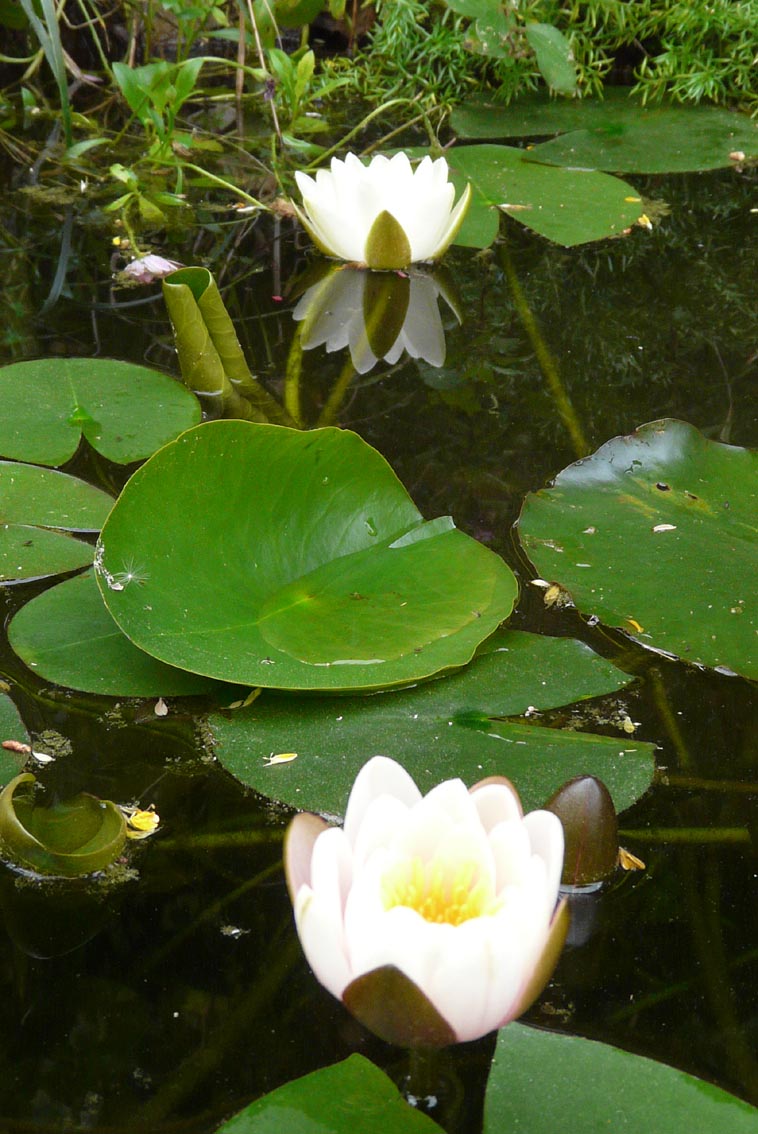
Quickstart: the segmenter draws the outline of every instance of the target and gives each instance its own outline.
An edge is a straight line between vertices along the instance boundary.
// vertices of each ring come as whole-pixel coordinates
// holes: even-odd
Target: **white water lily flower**
[[[316,245],[325,254],[377,270],[401,270],[416,262],[437,260],[443,255],[458,233],[471,197],[470,184],[454,207],[455,190],[449,179],[446,159],[425,157],[414,171],[406,154],[401,152],[390,158],[378,155],[366,166],[352,152],[343,160],[332,158],[330,171],[320,169],[313,178],[301,172],[295,174],[303,200],[303,209],[295,205],[298,216]]]
[[[347,806],[344,828],[330,827],[315,815],[299,814],[289,828],[285,846],[285,866],[298,932],[306,957],[318,980],[370,1029],[387,1041],[407,1046],[438,1046],[477,1039],[522,1014],[547,984],[566,936],[566,905],[556,906],[563,859],[563,829],[556,815],[538,810],[524,817],[517,794],[507,780],[494,776],[467,790],[459,779],[442,782],[424,797],[404,768],[381,755],[370,760],[357,775]]]

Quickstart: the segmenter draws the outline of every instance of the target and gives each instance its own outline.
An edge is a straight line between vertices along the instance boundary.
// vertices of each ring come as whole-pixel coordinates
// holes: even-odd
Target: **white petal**
[[[371,801],[365,812],[353,844],[353,855],[356,871],[360,871],[371,855],[380,847],[388,848],[394,843],[398,829],[403,828],[408,820],[409,810],[408,805],[393,795],[384,794]]]
[[[401,765],[387,757],[375,756],[362,767],[353,785],[348,802],[345,817],[344,830],[351,844],[355,845],[356,838],[366,810],[373,799],[384,794],[394,796],[408,806],[412,806],[421,798],[421,794],[415,783],[409,774]]]
[[[485,783],[470,792],[473,801],[485,829],[488,833],[499,823],[506,821],[520,821],[522,816],[519,799],[514,790],[507,783]]]
[[[304,885],[296,895],[294,909],[298,933],[306,958],[316,977],[335,997],[340,998],[344,989],[353,976],[348,963],[342,921],[334,918],[327,902],[322,902],[310,888]]]
[[[554,900],[556,900],[563,866],[564,852],[564,834],[561,822],[553,813],[542,810],[537,810],[525,816],[524,823],[529,835],[533,853],[540,855],[546,863],[548,889],[554,893]]]
[[[446,352],[444,331],[437,301],[438,290],[429,277],[411,277],[408,310],[400,334],[391,351],[384,355],[386,362],[395,363],[399,358],[404,348],[413,359],[421,358],[436,367],[443,366]]]
[[[496,867],[496,891],[500,891],[507,885],[515,885],[519,886],[523,884],[532,855],[532,849],[527,830],[522,819],[501,822],[490,832],[489,841]]]
[[[492,1030],[501,1013],[501,1003],[493,1002],[492,989],[498,971],[502,966],[502,954],[509,952],[493,933],[493,918],[478,918],[456,927],[445,951],[434,968],[427,994],[454,1030],[459,1042],[473,1040]],[[520,980],[510,964],[514,998],[520,987]],[[505,981],[500,996],[507,992]]]
[[[332,917],[341,922],[343,916],[345,903],[352,881],[352,856],[351,849],[342,829],[334,827],[326,830],[318,837],[314,845],[311,861],[311,887]]]

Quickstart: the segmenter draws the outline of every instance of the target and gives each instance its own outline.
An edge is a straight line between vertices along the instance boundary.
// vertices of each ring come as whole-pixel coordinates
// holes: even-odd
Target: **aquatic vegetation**
[[[295,175],[303,200],[302,208],[296,207],[299,218],[318,248],[327,255],[369,268],[381,270],[402,270],[419,261],[436,261],[443,255],[458,233],[470,201],[471,191],[467,185],[456,205],[454,185],[450,184],[446,159],[425,157],[414,171],[406,154],[401,152],[390,158],[378,154],[366,167],[355,154],[348,153],[344,161],[333,158],[329,171],[319,170],[314,179],[299,171]]]
[[[26,772],[18,775],[5,786],[0,796],[0,852],[6,861],[41,874],[77,877],[102,870],[118,858],[127,842],[126,818],[115,804],[97,799],[88,793],[81,793],[71,799],[43,804],[33,795],[18,789],[33,786],[37,780],[33,774]]]
[[[523,817],[519,798],[507,780],[488,779],[467,791],[461,780],[444,781],[423,797],[408,773],[396,762],[376,756],[359,771],[348,800],[344,829],[331,827],[315,816],[298,815],[286,835],[285,862],[299,936],[309,962],[319,980],[367,1026],[388,1041],[405,1046],[436,1046],[475,1039],[521,1015],[548,981],[563,943],[567,922],[562,907],[555,911],[563,857],[563,832],[558,818],[541,810]]]

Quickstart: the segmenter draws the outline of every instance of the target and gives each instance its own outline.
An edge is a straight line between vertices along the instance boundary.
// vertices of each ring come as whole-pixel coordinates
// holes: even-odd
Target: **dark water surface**
[[[82,697],[49,687],[2,648],[0,667],[33,735],[51,728],[71,741],[71,752],[44,775],[61,795],[85,789],[105,798],[156,804],[163,830],[136,857],[138,876],[114,891],[106,906],[67,907],[6,877],[0,894],[6,929],[0,941],[2,1075],[0,1079],[0,1131],[211,1131],[224,1116],[290,1078],[360,1050],[402,1080],[404,1055],[374,1040],[314,983],[300,952],[279,865],[286,813],[239,787],[205,752],[181,703],[159,721],[148,704]],[[647,421],[668,415],[689,421],[716,440],[758,447],[758,359],[756,175],[730,173],[633,181],[643,195],[671,206],[654,231],[575,250],[557,249],[508,221],[504,244],[484,255],[454,248],[444,264],[457,296],[463,323],[439,300],[448,343],[444,367],[406,359],[351,376],[345,352],[305,351],[297,393],[305,420],[351,426],[385,455],[425,516],[445,514],[525,571],[510,534],[522,500],[580,454]],[[620,824],[639,833],[624,842],[647,863],[646,871],[624,877],[590,904],[587,940],[566,950],[554,980],[528,1016],[530,1022],[602,1039],[668,1061],[721,1084],[758,1104],[758,866],[751,842],[650,841],[644,829],[704,827],[742,829],[754,837],[758,791],[758,697],[747,681],[690,669],[626,647],[623,664],[641,680],[597,710],[606,720],[620,706],[640,725],[637,735],[658,745],[659,781]],[[158,286],[127,291],[112,284],[112,221],[91,214],[85,199],[57,204],[16,188],[7,192],[0,216],[0,358],[5,362],[50,355],[118,357],[176,372],[171,335]],[[156,249],[184,262],[206,264],[215,272],[254,370],[281,397],[298,327],[291,314],[309,254],[297,247],[290,225],[200,211],[206,227],[176,233]],[[612,658],[621,643],[585,627],[574,612],[549,611],[527,586],[513,625],[583,638]],[[490,1048],[487,1040],[455,1050],[447,1066],[452,1095],[462,1083],[467,1099],[459,1129],[475,1132]],[[84,451],[70,467],[115,490],[127,473]],[[37,588],[6,588],[0,599],[7,617]]]

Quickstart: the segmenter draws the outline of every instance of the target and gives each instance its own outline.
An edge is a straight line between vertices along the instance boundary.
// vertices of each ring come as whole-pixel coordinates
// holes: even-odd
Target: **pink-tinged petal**
[[[295,920],[303,951],[310,966],[319,982],[337,998],[341,998],[343,990],[353,977],[347,958],[342,921],[335,918],[329,902],[324,902],[309,887],[303,886],[297,893],[294,904]]]
[[[311,860],[314,846],[319,835],[327,830],[328,824],[318,816],[308,813],[303,813],[296,816],[290,824],[285,835],[283,852],[286,879],[291,899],[294,903],[295,896],[302,886],[310,883]]]
[[[351,848],[341,828],[330,827],[319,836],[314,845],[311,860],[311,888],[328,907],[335,919],[342,920],[346,901],[353,879]]]
[[[558,907],[550,926],[546,940],[538,959],[519,994],[518,999],[498,1026],[502,1025],[524,1014],[540,995],[552,976],[558,963],[566,938],[570,922],[570,916],[567,903],[563,900]]]
[[[347,805],[344,828],[350,843],[355,846],[357,834],[366,811],[371,801],[381,795],[393,796],[410,807],[421,799],[421,794],[411,776],[400,764],[384,756],[375,756],[362,766],[353,785]]]
[[[504,777],[491,777],[472,786],[469,792],[471,796],[485,830],[489,833],[499,823],[509,821],[519,821],[523,816],[519,797],[509,780]]]
[[[524,825],[529,835],[533,853],[537,854],[545,861],[547,868],[547,887],[557,897],[563,865],[564,851],[564,835],[561,821],[551,812],[539,810],[529,813],[524,820]]]

